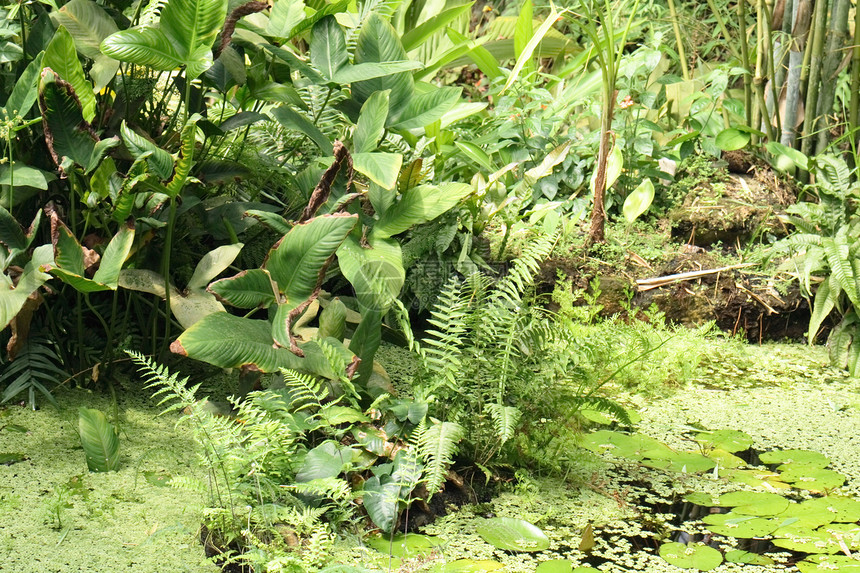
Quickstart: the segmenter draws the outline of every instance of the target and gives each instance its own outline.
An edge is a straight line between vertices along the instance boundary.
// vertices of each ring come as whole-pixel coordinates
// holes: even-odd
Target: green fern
[[[318,410],[323,408],[323,402],[329,397],[330,393],[329,389],[323,385],[323,382],[313,376],[288,369],[281,369],[285,384],[290,394],[291,409],[296,412],[300,412],[314,409]]]
[[[429,427],[422,423],[415,431],[415,438],[421,456],[425,464],[424,477],[429,497],[440,490],[446,479],[448,470],[458,449],[458,442],[464,437],[464,428],[455,422],[435,422]]]
[[[518,426],[522,413],[518,408],[495,403],[489,403],[486,407],[490,414],[493,421],[496,434],[501,442],[503,444],[512,438]]]
[[[66,372],[57,365],[62,363],[48,341],[40,338],[29,338],[18,354],[15,360],[7,364],[0,376],[0,384],[6,384],[2,397],[2,403],[8,402],[23,392],[28,392],[28,398],[31,409],[36,410],[36,391],[40,392],[54,407],[60,408],[47,386],[57,384],[67,378]]]
[[[624,425],[630,425],[631,421],[628,413],[626,409],[616,402],[606,397],[592,396],[578,397],[575,401],[577,409],[589,409],[609,414]]]

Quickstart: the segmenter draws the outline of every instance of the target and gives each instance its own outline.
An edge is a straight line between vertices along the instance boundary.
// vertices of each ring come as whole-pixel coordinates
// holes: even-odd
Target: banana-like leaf
[[[23,229],[16,219],[4,208],[0,205],[0,242],[11,251],[23,251],[28,247],[29,243]]]
[[[309,342],[302,347],[306,358],[300,358],[287,349],[274,346],[271,334],[271,325],[268,321],[248,319],[231,315],[225,312],[220,312],[208,315],[185,331],[170,347],[173,352],[223,368],[239,368],[244,366],[256,368],[264,372],[275,372],[282,368],[319,373],[327,376],[331,374],[330,367],[319,345]]]
[[[135,160],[145,159],[151,172],[164,181],[168,180],[173,173],[174,161],[170,154],[148,139],[129,129],[124,120],[120,128],[120,132],[124,143],[129,152]]]
[[[654,186],[650,178],[646,177],[637,187],[625,200],[622,210],[627,222],[632,223],[650,207],[653,201],[655,194]]]
[[[310,52],[311,62],[323,75],[327,80],[333,80],[338,71],[343,67],[349,65],[349,58],[343,30],[333,15],[322,19],[313,26],[312,37],[310,45]]]
[[[207,316],[225,311],[224,307],[206,287],[209,282],[228,267],[235,259],[243,246],[242,242],[219,247],[206,254],[199,262],[185,290],[181,291],[171,284],[171,311],[182,326],[187,329]],[[150,293],[161,298],[165,298],[165,279],[158,273],[144,269],[125,269],[119,275],[119,285],[127,289]]]
[[[42,62],[43,68],[49,68],[72,86],[79,100],[84,120],[91,122],[95,115],[96,100],[93,91],[93,87],[87,80],[77,54],[74,41],[71,34],[64,26],[60,26],[56,31],[51,41],[47,47]]]
[[[17,284],[13,284],[11,277],[5,273],[0,276],[0,324],[4,329],[18,313],[24,305],[30,295],[52,277],[43,270],[53,263],[53,247],[49,243],[36,248],[31,259],[25,266],[23,272],[19,278]]]
[[[401,37],[401,41],[405,50],[409,52],[419,47],[432,36],[445,28],[448,24],[452,22],[462,15],[468,14],[469,11],[474,2],[471,2],[446,9],[407,32]]]
[[[393,61],[389,62],[378,62],[380,63],[369,62],[353,65],[347,65],[339,69],[333,77],[333,81],[340,84],[350,84],[356,82],[364,81],[399,73],[409,72],[423,68],[422,63],[415,61]]]
[[[245,211],[245,215],[255,218],[265,225],[283,235],[289,232],[293,225],[282,216],[268,211],[252,210]]]
[[[269,253],[265,266],[278,288],[279,292],[286,296],[286,303],[293,309],[310,297],[323,278],[321,275],[335,252],[359,220],[356,215],[340,215],[322,215],[294,226]]]
[[[464,183],[446,183],[439,186],[423,185],[409,189],[402,196],[400,200],[391,206],[373,227],[371,235],[375,237],[384,238],[398,234],[414,226],[434,219],[452,208],[472,192],[472,187]]]
[[[372,235],[368,240],[369,249],[361,245],[358,238],[353,234],[347,237],[337,252],[339,267],[343,274],[352,285],[361,304],[369,308],[387,308],[399,294],[405,279],[405,271],[403,265],[400,244],[395,240]]]
[[[267,308],[277,302],[277,286],[272,280],[269,272],[263,269],[252,269],[241,272],[232,277],[219,280],[214,282],[208,287],[208,291],[212,293],[221,301],[239,308]]]
[[[87,466],[90,471],[99,472],[116,471],[119,467],[119,440],[116,430],[103,413],[98,410],[81,407],[79,411],[79,423],[78,428],[81,441],[86,457]]]
[[[385,122],[388,115],[389,103],[389,91],[381,91],[371,95],[362,107],[353,136],[353,153],[365,153],[375,151],[384,132]]]
[[[187,121],[181,132],[181,140],[179,154],[179,158],[176,160],[172,179],[166,184],[165,189],[166,194],[172,198],[177,196],[182,190],[188,180],[191,169],[194,164],[194,151],[196,139],[197,123],[201,118],[199,114],[193,114]]]
[[[435,87],[431,90],[422,94],[413,96],[409,101],[404,111],[391,126],[394,129],[401,129],[406,130],[424,127],[440,119],[458,103],[462,90],[456,87]]]
[[[402,163],[402,154],[374,152],[372,153],[356,153],[352,155],[353,166],[356,171],[366,176],[373,182],[387,190],[391,190],[395,187]]]
[[[149,67],[161,71],[170,71],[179,69],[184,63],[180,56],[161,29],[149,27],[132,29],[119,31],[105,39],[101,45],[101,50],[104,55],[123,62],[127,62]]]
[[[339,298],[334,298],[323,310],[319,316],[319,325],[318,338],[322,339],[327,338],[334,338],[343,342],[346,330],[347,308]]]
[[[68,30],[79,53],[95,61],[90,69],[90,76],[94,81],[93,91],[98,92],[108,84],[114,77],[119,67],[119,61],[102,54],[100,50],[100,44],[105,38],[118,31],[117,25],[104,9],[93,0],[71,0],[58,11],[54,13],[58,22]]]
[[[32,107],[38,97],[39,89],[39,80],[44,54],[44,52],[40,52],[26,68],[16,82],[14,87],[8,98],[4,107],[7,117],[11,119],[16,116],[25,117]]]
[[[364,23],[357,39],[354,57],[354,64],[403,61],[407,59],[406,53],[394,28],[376,13],[372,13]],[[389,117],[397,117],[405,108],[414,91],[414,82],[411,72],[401,72],[354,83],[351,86],[354,100],[361,105],[375,92],[389,90]]]
[[[328,156],[333,154],[333,148],[332,144],[326,136],[310,121],[305,116],[298,113],[286,104],[272,109],[268,112],[279,123],[286,128],[301,132],[308,136],[320,149],[324,155]]]
[[[95,170],[107,150],[119,144],[119,138],[112,138],[100,141],[90,125],[83,117],[78,98],[71,84],[61,79],[49,68],[42,69],[39,101],[44,127],[45,139],[54,160],[59,167],[66,171],[76,164],[83,168],[86,174]]]
[[[266,29],[266,34],[279,39],[289,39],[294,28],[305,19],[305,3],[301,0],[276,0],[273,5]]]

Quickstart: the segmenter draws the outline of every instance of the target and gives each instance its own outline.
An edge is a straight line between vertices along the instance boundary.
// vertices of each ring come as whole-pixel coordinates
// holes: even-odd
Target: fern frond
[[[855,307],[860,308],[860,293],[852,265],[849,259],[849,246],[846,238],[843,233],[838,233],[835,238],[823,238],[823,245],[825,254],[832,273],[837,279],[842,290],[847,294],[849,299]]]
[[[575,403],[578,409],[586,408],[610,414],[617,420],[623,424],[630,425],[631,421],[628,412],[618,403],[606,397],[591,396],[576,397]]]
[[[0,384],[7,383],[2,395],[2,403],[8,402],[24,391],[28,391],[28,398],[31,409],[36,410],[36,401],[35,394],[37,390],[55,407],[60,408],[46,385],[56,385],[67,377],[66,372],[57,365],[62,362],[47,340],[33,337],[27,340],[22,347],[14,361],[8,363],[0,376]]]
[[[329,389],[323,385],[321,381],[310,375],[302,373],[289,369],[281,369],[285,384],[290,393],[291,407],[296,413],[305,410],[313,408],[320,409],[323,407],[323,401],[329,397]]]
[[[428,321],[433,328],[427,330],[428,337],[424,338],[422,359],[424,367],[435,379],[452,387],[456,387],[456,377],[461,365],[463,337],[466,332],[465,321],[467,315],[466,303],[463,299],[463,290],[460,281],[454,276],[440,294],[435,307],[431,312],[431,317]]]
[[[506,406],[496,403],[489,403],[486,407],[490,414],[497,436],[503,444],[513,437],[522,414],[520,410],[512,406]]]
[[[342,479],[331,477],[329,478],[320,478],[304,482],[297,482],[283,486],[288,489],[297,493],[319,496],[323,496],[339,502],[353,499],[359,496],[352,489],[349,483]],[[317,518],[321,516],[324,511]]]
[[[428,493],[430,497],[440,490],[445,481],[448,470],[458,449],[458,442],[464,437],[464,428],[458,424],[453,422],[437,422],[428,427],[422,423],[416,430],[416,439],[420,454],[425,464],[425,480]]]

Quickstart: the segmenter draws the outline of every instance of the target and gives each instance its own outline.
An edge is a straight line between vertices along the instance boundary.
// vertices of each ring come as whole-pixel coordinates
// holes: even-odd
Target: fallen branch
[[[637,286],[639,291],[645,291],[664,286],[677,282],[689,280],[720,273],[725,271],[756,266],[756,263],[744,263],[713,269],[686,272],[647,279],[640,279],[636,281]]]

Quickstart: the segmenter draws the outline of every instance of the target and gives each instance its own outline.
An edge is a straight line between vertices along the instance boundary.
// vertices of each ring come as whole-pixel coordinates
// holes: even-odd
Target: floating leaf
[[[703,571],[707,571],[715,568],[721,564],[723,559],[722,554],[717,550],[702,544],[685,545],[677,542],[671,542],[663,545],[659,548],[659,553],[662,558],[672,565],[685,569],[695,569]]]
[[[507,551],[536,552],[546,550],[550,544],[548,537],[536,526],[524,520],[513,518],[498,517],[484,520],[477,528],[477,533],[488,543],[500,549]]]
[[[746,515],[741,515],[734,512],[724,514],[714,514],[708,515],[703,518],[703,522],[707,524],[707,528],[712,532],[718,534],[738,538],[745,538],[762,537],[768,535],[777,529],[780,524],[780,520],[768,519]]]
[[[812,467],[824,468],[830,463],[830,459],[818,452],[795,449],[777,450],[763,453],[759,455],[760,461],[764,464],[782,464],[786,465],[793,464],[797,464]]]
[[[843,555],[811,555],[807,559],[796,564],[797,568],[803,573],[860,573],[860,561]]]
[[[717,462],[721,469],[724,468],[735,469],[746,465],[746,462],[741,458],[725,450],[719,448],[715,448],[707,453],[707,457]]]
[[[650,459],[643,461],[643,465],[649,467],[690,474],[699,473],[713,469],[716,465],[714,461],[700,454],[692,452],[674,452],[668,457],[654,460]]]
[[[734,512],[742,515],[763,516],[771,516],[780,514],[786,510],[789,506],[789,501],[785,498],[777,494],[761,492],[741,491],[721,495],[719,499],[721,505],[734,508]]]
[[[450,563],[440,564],[436,566],[431,570],[435,573],[483,573],[493,571],[501,571],[504,565],[496,561],[484,560],[460,559]]]
[[[144,471],[143,474],[145,479],[147,483],[156,487],[167,487],[172,477],[168,474],[163,473],[159,472],[149,471]]]
[[[583,409],[578,412],[581,416],[588,420],[599,424],[608,425],[614,422],[613,418],[612,418],[605,413],[596,410],[588,409]]]
[[[752,444],[752,437],[743,432],[735,430],[718,430],[711,432],[702,432],[696,435],[696,441],[714,448],[720,449],[732,453],[748,449]]]
[[[804,528],[784,528],[780,534],[782,537],[773,539],[772,542],[775,546],[784,548],[793,551],[808,553],[836,553],[840,551],[839,545],[829,532]]]
[[[596,453],[608,452],[615,456],[636,460],[647,458],[652,460],[661,459],[670,459],[675,453],[668,446],[653,438],[638,433],[630,435],[618,432],[606,430],[600,430],[586,436],[583,440],[582,446],[587,449]]]
[[[724,557],[726,562],[735,563],[756,565],[765,566],[774,564],[773,560],[767,556],[751,552],[740,550],[733,550],[727,552]]]
[[[844,496],[828,496],[805,501],[798,505],[805,507],[821,509],[827,511],[832,517],[831,521],[836,522],[852,523],[860,521],[860,501]]]
[[[387,555],[400,558],[412,558],[430,555],[433,551],[438,549],[444,542],[441,538],[413,533],[409,533],[405,535],[398,534],[391,537],[382,535],[373,537],[367,540],[366,544],[376,550]]]
[[[759,470],[731,470],[724,472],[723,476],[728,478],[730,481],[754,487],[763,487],[777,489],[790,489],[791,486],[781,481],[778,473]]]
[[[821,492],[839,487],[845,483],[845,476],[832,470],[822,469],[801,465],[795,468],[792,464],[792,468],[782,472],[780,476],[783,481],[791,483],[793,487],[814,492]]]
[[[694,492],[684,496],[685,500],[691,503],[705,507],[719,507],[720,505],[719,498],[708,493],[702,492]]]

